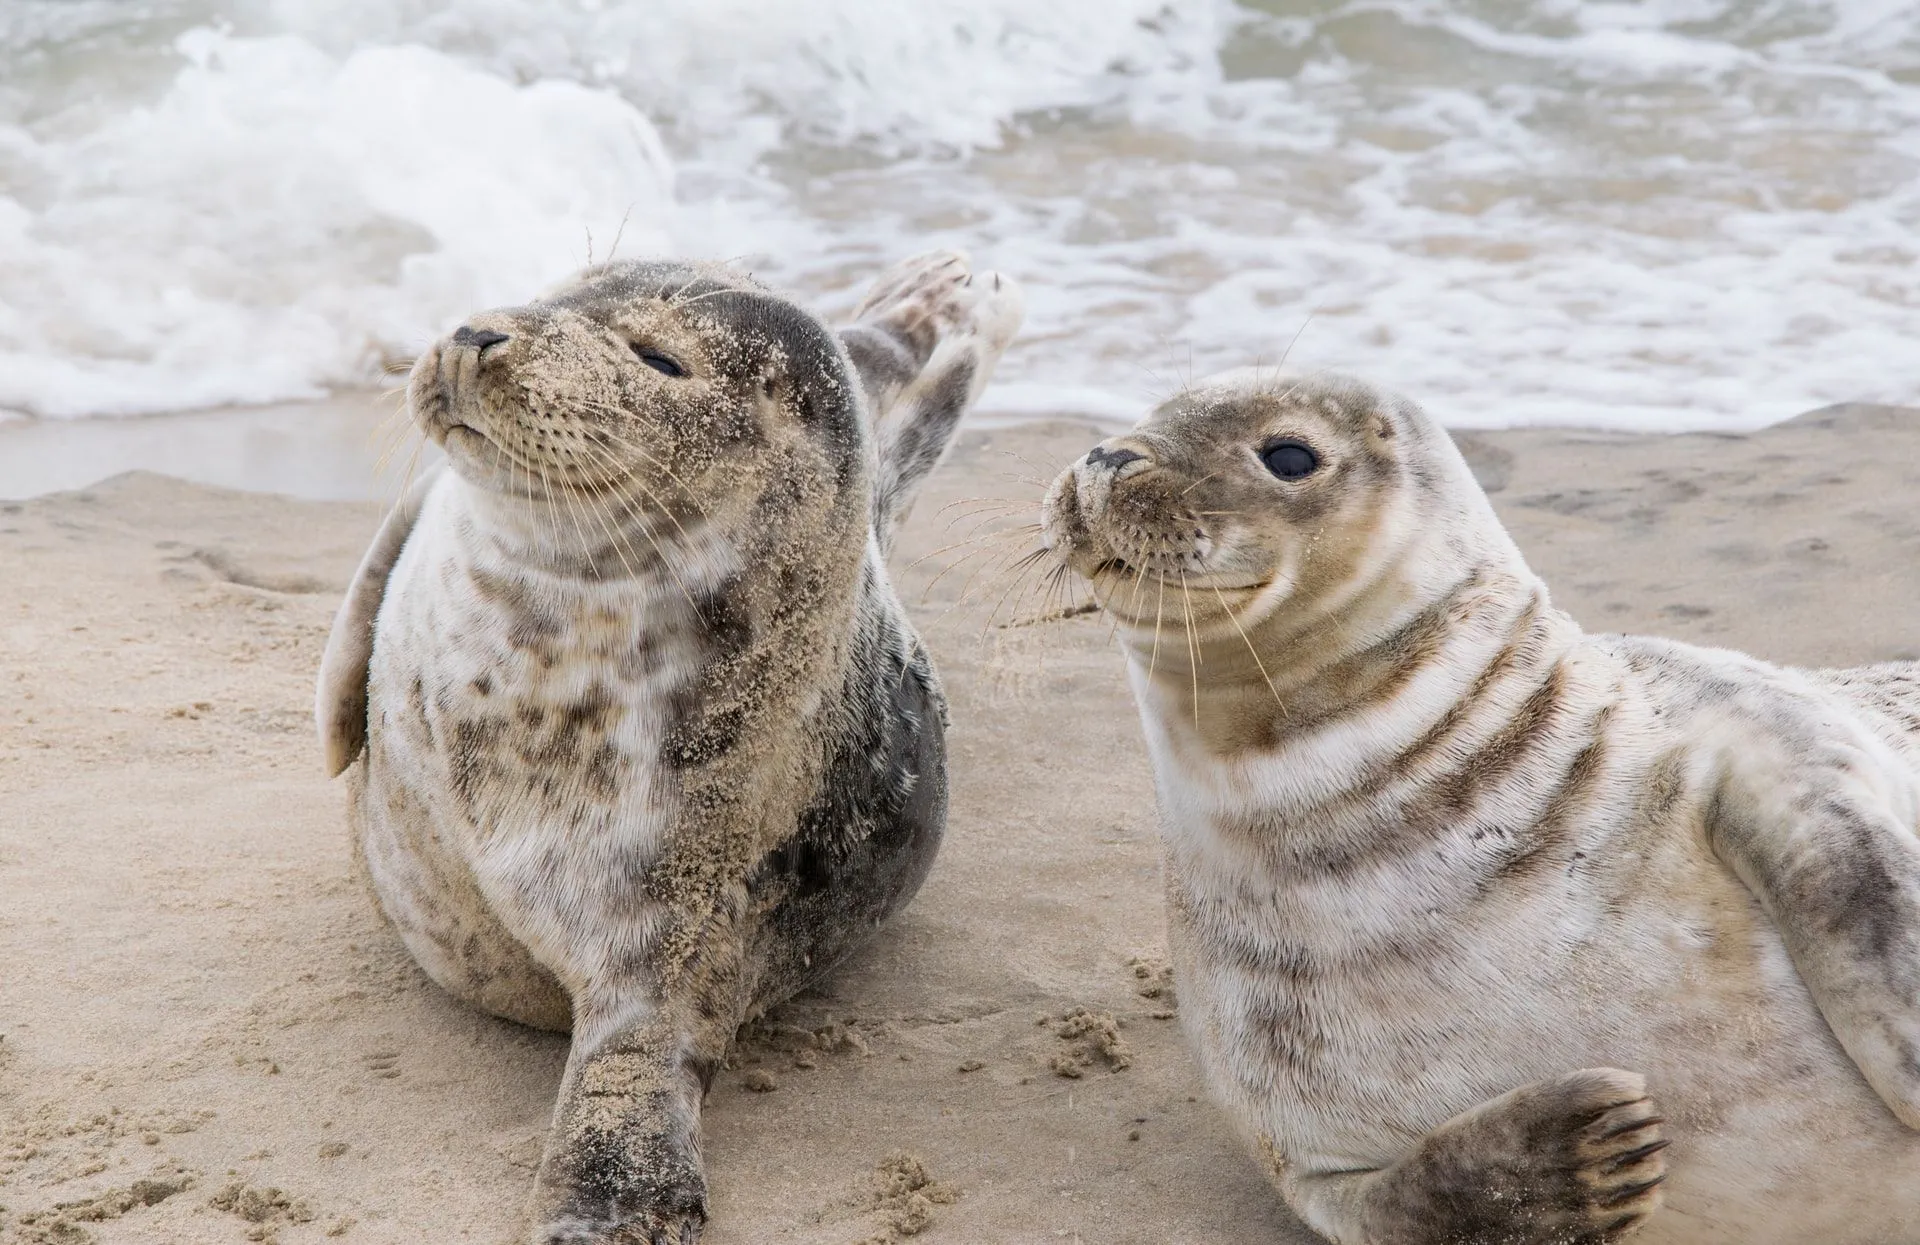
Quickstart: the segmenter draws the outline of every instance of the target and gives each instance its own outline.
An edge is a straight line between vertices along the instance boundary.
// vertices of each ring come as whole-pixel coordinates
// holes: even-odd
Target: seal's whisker
[[[740,294],[744,292],[742,289],[730,286],[721,287],[688,297],[678,297],[667,300],[677,308],[688,307],[708,299],[730,294]]]
[[[574,507],[570,495],[564,488],[564,479],[563,488],[560,493],[562,500],[566,506],[576,534],[579,539],[589,570],[595,579],[599,578],[599,572],[593,557],[591,548],[578,512]],[[542,484],[542,490],[549,497],[554,496],[555,490],[544,461],[537,464]]]
[[[404,389],[382,396],[395,398],[376,422],[368,435],[377,436],[386,433],[397,425],[402,426],[413,423],[411,416],[411,407]]]
[[[617,533],[610,525],[611,516],[602,499],[595,497],[580,490],[569,481],[562,479],[562,486],[568,493],[577,495],[582,509],[606,538],[610,547],[621,564],[629,580],[635,578],[635,568],[628,558]],[[588,563],[592,567],[591,556]],[[599,574],[596,566],[595,575]]]
[[[582,507],[593,517],[620,561],[629,579],[638,579],[638,572],[633,561],[629,561],[627,554],[632,553],[636,562],[639,555],[632,548],[622,532],[619,517],[614,514],[602,495],[595,493],[581,492]],[[583,439],[579,447],[590,454],[601,452]]]
[[[607,469],[612,477],[601,486],[578,486],[583,502],[600,520],[611,541],[623,546],[638,560],[639,554],[625,538],[624,531],[639,514],[644,527],[644,512],[638,507],[631,489],[645,489],[631,474],[621,475],[624,466],[606,449],[583,437],[577,444],[577,450],[587,456],[590,464],[597,464]]]
[[[1041,548],[1032,551],[1008,568],[1014,579],[989,613],[981,634],[983,639],[1009,598],[1016,590],[1020,590],[1023,598],[1025,589],[1031,585],[1034,570],[1051,551]]]
[[[968,537],[976,536],[986,530],[998,531],[1015,530],[1026,530],[1037,528],[1038,524],[1024,524],[1002,527],[991,526],[997,523],[1003,523],[1023,512],[1007,509],[997,509],[958,515],[948,521],[944,528],[949,532],[964,522],[972,523],[967,532]]]
[[[984,572],[990,577],[980,586],[982,591],[989,591],[1001,581],[1001,576],[1010,572],[1011,564],[1022,555],[1020,547],[1009,549],[987,549],[989,560],[978,565],[969,576],[960,591],[956,606],[974,601],[975,586]]]
[[[1196,730],[1200,725],[1198,685],[1198,673],[1200,657],[1189,595],[1187,590],[1184,572],[1178,572],[1180,576],[1182,605],[1189,651],[1194,720]]]
[[[997,504],[993,505],[977,507],[973,510],[957,513],[947,522],[946,527],[949,530],[963,521],[970,520],[990,521],[994,518],[1025,512],[1028,507],[1008,504]]]
[[[1059,588],[1060,578],[1063,567],[1057,564],[1039,576],[1040,597],[1037,614],[1026,618],[1014,617],[1005,623],[997,624],[998,629],[1006,630],[1031,625],[1043,620],[1051,613],[1054,597]]]
[[[684,540],[691,541],[690,536],[670,507],[666,506],[659,497],[638,480],[638,476],[604,446],[593,445],[590,438],[582,437],[581,444],[592,448],[612,469],[613,480],[608,487],[617,487],[618,481],[624,479],[641,490],[653,507],[666,515]],[[603,435],[608,436],[620,448],[640,455],[662,471],[678,486],[689,502],[702,517],[706,517],[706,512],[688,486],[663,465],[650,457],[644,450],[623,441],[608,430],[600,429]]]
[[[923,589],[919,603],[925,604],[931,595],[933,588],[950,572],[966,562],[976,557],[991,555],[1000,551],[985,545],[980,545],[943,567]],[[964,587],[955,605],[962,603],[966,600],[966,592]],[[960,547],[969,542],[962,542],[952,547]],[[909,565],[909,569],[918,562]]]
[[[540,505],[535,489],[533,468],[531,464],[511,456],[508,462],[519,465],[525,481],[523,494],[529,527],[536,530],[544,528],[544,533],[553,547],[549,552],[549,563],[556,563],[558,556],[558,543],[551,538],[557,531],[550,505]],[[509,481],[511,485],[513,472],[509,470]]]
[[[426,443],[424,435],[415,442],[414,448],[409,457],[408,463],[400,491],[398,497],[405,497],[411,489],[422,451]]]
[[[1060,563],[1044,579],[1045,587],[1039,613],[1023,619],[1017,618],[999,625],[999,629],[1014,629],[1083,616],[1098,612],[1100,608],[1097,602],[1079,603],[1073,600],[1077,587],[1070,567]],[[1065,594],[1068,604],[1057,608],[1053,606],[1056,596]]]
[[[953,550],[1014,535],[1026,535],[1037,528],[1036,524],[1029,527],[1001,529],[981,535],[972,535],[931,551],[908,563],[902,568],[902,572],[909,571],[935,557]],[[934,583],[939,579],[936,575]]]
[[[594,431],[618,448],[633,454],[662,473],[685,494],[690,504],[704,516],[706,512],[693,489],[664,462],[641,445],[614,429],[603,424],[595,426]],[[606,405],[583,400],[581,406],[605,414],[628,415],[632,413]]]
[[[1019,549],[1003,550],[984,546],[954,562],[954,567],[978,554],[986,555],[987,560],[979,564],[969,575],[953,602],[937,616],[936,621],[943,621],[974,600],[974,586],[983,573],[990,575],[985,586],[990,588],[1006,570],[1009,563],[1018,553]]]
[[[602,267],[611,263],[623,237],[625,229],[630,219],[634,204],[630,203],[623,214],[621,221],[609,246],[606,259],[602,261]]]
[[[1280,359],[1275,365],[1276,377],[1281,368],[1284,368],[1286,361],[1294,347],[1317,314],[1319,305],[1317,302],[1309,311],[1283,351]]]
[[[648,466],[658,471],[674,484],[690,506],[704,519],[708,513],[694,490],[661,460],[636,443],[606,428],[596,430],[608,444],[596,447],[605,451],[611,448],[637,456]],[[633,469],[626,464],[618,463],[616,458],[615,463],[621,474],[630,475]]]
[[[375,474],[385,472],[393,456],[406,442],[410,433],[425,435],[413,418],[410,407],[403,401],[379,419],[367,434],[369,442],[379,447],[375,465]]]
[[[376,477],[385,474],[402,448],[408,445],[410,439],[407,427],[402,427],[394,432],[377,456],[372,470]],[[409,453],[416,456],[426,439],[422,432]]]
[[[602,400],[586,396],[572,395],[567,400],[590,412],[613,416],[643,424],[649,430],[659,431],[664,427],[659,420],[640,411],[624,408]],[[602,425],[595,425],[596,430],[613,433],[615,429]],[[646,453],[642,447],[634,446],[637,452]]]
[[[1220,471],[1216,470],[1191,482],[1187,487],[1182,490],[1179,496],[1184,497],[1195,488],[1204,483],[1218,476]]]
[[[693,592],[676,564],[653,533],[651,524],[643,516],[638,525],[640,532],[653,549],[657,559],[674,580],[695,616],[704,626],[706,621]],[[629,473],[623,480],[617,478],[608,486],[612,491],[630,501],[632,496],[624,491],[627,486],[639,489],[654,509],[666,513],[679,529],[678,520],[638,478]],[[613,462],[611,455],[601,447],[592,446],[593,451],[604,456],[609,462]],[[683,539],[689,539],[684,530],[680,528]]]
[[[1237,617],[1229,607],[1219,587],[1214,585],[1213,590],[1220,603],[1222,609],[1244,642],[1283,717],[1287,715],[1286,707],[1263,662],[1250,637]]]
[[[1278,396],[1278,401],[1285,401],[1290,398],[1304,385],[1323,376],[1328,374],[1329,369],[1318,369],[1300,377],[1288,390]]]
[[[981,563],[969,575],[951,609],[957,609],[975,600],[975,585],[979,583],[983,573],[988,576],[984,584],[980,584],[981,591],[989,591],[1000,582],[1003,575],[1019,573],[1010,568],[1015,559],[1021,556],[1020,549],[1016,548],[1009,550],[988,549],[989,560]]]
[[[1024,499],[1000,497],[962,497],[941,506],[934,512],[939,515],[964,506],[979,504],[1001,505],[1011,507],[1029,507],[1036,504],[1035,500],[1030,498]]]
[[[1071,567],[1063,563],[1054,571],[1055,595],[1049,598],[1050,603],[1056,599],[1062,603],[1052,607],[1066,616],[1071,617],[1088,615],[1099,612],[1099,604],[1091,599],[1084,601],[1079,600],[1080,580],[1072,572]]]
[[[979,516],[967,531],[964,539],[990,539],[1002,535],[1016,533],[1037,536],[1043,529],[1039,523],[1028,523],[1006,524],[1006,520],[1015,517],[1007,514]]]
[[[1133,608],[1147,575],[1147,559],[1143,558],[1130,592],[1126,608],[1129,615],[1133,613]],[[1119,613],[1114,612],[1106,642],[1111,643],[1116,635],[1120,619]]]
[[[1158,585],[1153,640],[1148,675],[1149,682],[1157,665],[1157,655],[1160,644],[1164,601],[1165,580],[1157,580]]]
[[[1015,459],[1032,470],[1039,476],[1044,478],[1046,482],[1041,484],[1042,488],[1050,487],[1051,481],[1065,469],[1067,463],[1056,463],[1050,466],[1039,464],[1018,451],[1007,449],[999,449],[993,452]]]
[[[1017,614],[1026,603],[1029,592],[1038,590],[1039,598],[1037,608],[1043,613],[1050,610],[1054,593],[1058,590],[1060,573],[1065,568],[1050,556],[1052,551],[1043,549],[1036,551],[1043,555],[1035,560],[1032,574],[1027,576],[1028,586],[1014,602],[1013,613]],[[1048,562],[1054,563],[1049,568]]]

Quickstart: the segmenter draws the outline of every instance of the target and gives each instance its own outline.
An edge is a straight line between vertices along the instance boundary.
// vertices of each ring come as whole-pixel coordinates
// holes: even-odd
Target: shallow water
[[[576,0],[9,0],[0,7],[0,408],[46,420],[286,401],[368,382],[477,307],[523,300],[595,254],[725,255],[829,308],[845,308],[878,264],[929,245],[959,245],[1027,283],[1031,318],[986,402],[1000,413],[1070,412],[1127,420],[1195,374],[1248,362],[1356,370],[1412,393],[1454,425],[1562,423],[1655,429],[1752,426],[1835,400],[1914,401],[1919,394],[1920,7],[1888,0],[1657,0],[1635,5],[1539,0],[1191,0],[945,0],[662,0],[624,5]]]

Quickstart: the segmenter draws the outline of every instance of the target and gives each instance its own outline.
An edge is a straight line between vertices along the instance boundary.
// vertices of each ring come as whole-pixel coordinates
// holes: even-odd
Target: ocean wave
[[[1910,349],[1920,274],[1920,19],[1911,6],[1835,0],[1657,0],[1635,5],[1543,0],[1049,0],[971,0],[934,6],[870,0],[539,0],[152,0],[144,5],[17,0],[0,10],[0,408],[46,417],[130,414],[298,398],[376,379],[475,308],[519,301],[607,251],[728,257],[826,307],[844,309],[878,264],[935,245],[961,245],[1029,286],[1029,323],[987,401],[1004,415],[1137,413],[1205,370],[1250,364],[1357,370],[1409,389],[1453,424],[1571,423],[1650,428],[1749,426],[1831,400],[1917,400],[1920,354]]]
[[[594,236],[629,253],[808,256],[824,246],[757,164],[792,143],[865,144],[876,157],[993,145],[1011,118],[1034,109],[1098,103],[1211,57],[1211,32],[1161,6],[1100,0],[985,0],[926,8],[857,0],[815,5],[716,0],[641,5],[280,3],[241,7],[171,38],[177,70],[151,98],[125,97],[116,110],[87,95],[65,109],[0,129],[0,405],[50,417],[134,413],[300,397],[369,379],[473,308],[521,300],[587,261]],[[99,68],[87,46],[115,33],[110,11],[41,6],[16,12],[4,35],[15,59],[65,55],[77,76]],[[701,194],[676,196],[674,167],[655,117],[699,169]],[[153,22],[160,31],[197,14],[177,4]]]

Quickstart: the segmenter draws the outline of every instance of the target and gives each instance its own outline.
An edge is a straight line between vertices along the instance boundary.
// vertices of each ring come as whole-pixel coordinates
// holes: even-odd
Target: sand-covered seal
[[[1238,372],[1198,386],[1090,452],[1055,481],[1044,507],[1046,541],[1117,620],[1157,782],[1180,1013],[1213,1090],[1303,1220],[1340,1245],[1602,1242],[1879,1245],[1920,1241],[1920,663],[1808,672],[1661,639],[1588,634],[1549,601],[1445,433],[1414,405],[1351,380]]]
[[[413,417],[446,451],[452,469],[415,488],[385,523],[338,614],[320,677],[317,718],[331,771],[350,769],[354,837],[380,904],[426,972],[452,993],[493,1013],[574,1036],[533,1205],[536,1242],[693,1242],[707,1213],[698,1106],[738,1024],[827,972],[916,891],[931,865],[945,819],[944,702],[928,658],[890,586],[882,557],[894,527],[1017,327],[1021,303],[1013,283],[940,253],[892,269],[840,334],[797,305],[720,266],[630,262],[598,267],[534,304],[477,315],[417,361],[408,390]]]

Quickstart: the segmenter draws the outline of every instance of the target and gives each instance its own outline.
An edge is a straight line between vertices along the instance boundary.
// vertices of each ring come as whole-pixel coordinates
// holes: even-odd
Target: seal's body
[[[461,999],[526,1024],[573,1031],[573,1046],[534,1201],[536,1242],[694,1241],[705,1216],[698,1104],[739,1023],[826,973],[916,891],[931,865],[945,819],[944,702],[928,659],[889,585],[882,556],[887,540],[1019,321],[1018,294],[993,273],[974,280],[958,256],[932,256],[895,269],[840,338],[802,310],[723,270],[663,264],[607,265],[540,303],[477,317],[417,363],[409,391],[415,418],[446,448],[452,469],[416,488],[387,521],[338,617],[320,682],[319,721],[333,769],[349,768],[355,841],[382,906],[425,971]]]
[[[1046,538],[1119,620],[1160,795],[1172,944],[1184,1023],[1213,1089],[1301,1218],[1339,1244],[1602,1242],[1638,1229],[1636,1242],[1873,1245],[1920,1240],[1920,663],[1812,673],[1658,639],[1588,635],[1549,602],[1444,433],[1412,405],[1344,379],[1282,381],[1239,373],[1199,387],[1072,466],[1048,494]]]

